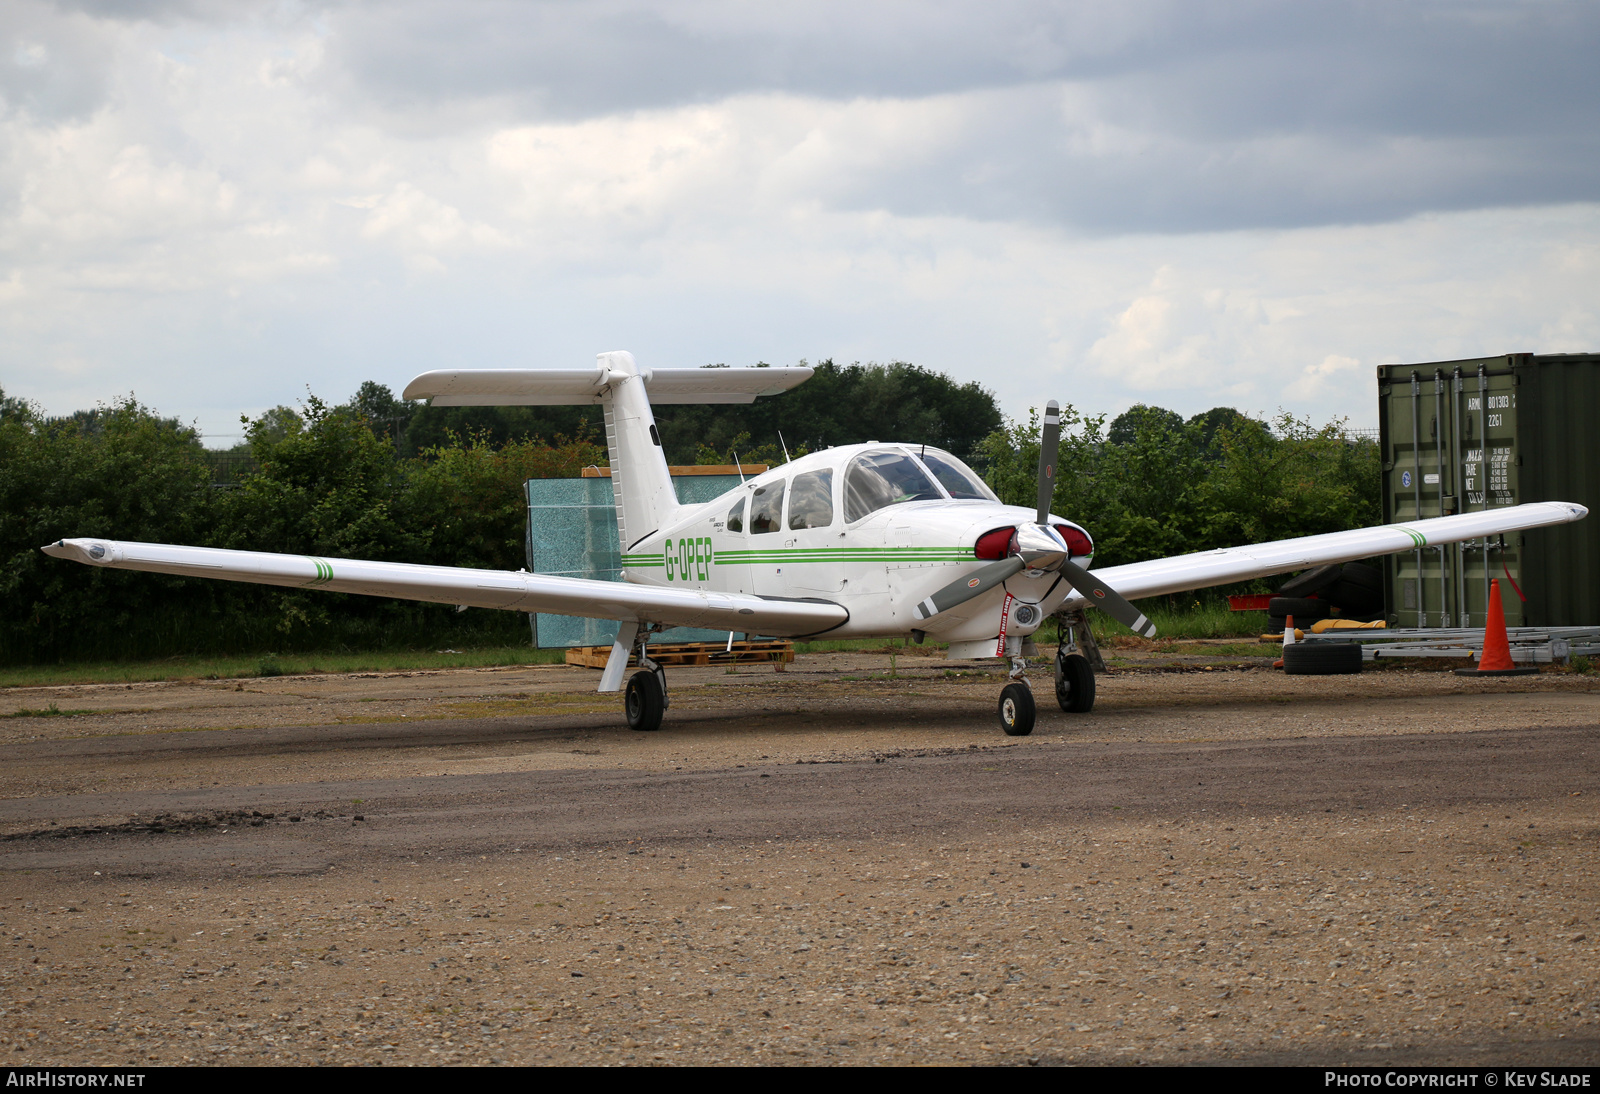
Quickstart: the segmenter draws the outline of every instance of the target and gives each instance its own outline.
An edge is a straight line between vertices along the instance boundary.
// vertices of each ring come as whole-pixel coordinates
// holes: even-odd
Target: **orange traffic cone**
[[[1483,652],[1480,657],[1478,669],[1456,669],[1456,675],[1471,676],[1503,676],[1537,674],[1538,669],[1534,667],[1517,668],[1511,657],[1499,588],[1498,579],[1491,579]]]

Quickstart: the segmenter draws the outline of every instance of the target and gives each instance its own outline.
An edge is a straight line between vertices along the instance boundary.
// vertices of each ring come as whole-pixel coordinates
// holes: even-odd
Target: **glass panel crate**
[[[525,482],[528,515],[526,544],[529,571],[542,574],[613,581],[622,581],[620,550],[612,484],[608,477],[568,479],[536,479]],[[608,645],[616,638],[617,622],[540,613],[529,615],[535,647],[541,648]],[[740,484],[739,475],[673,475],[674,486],[681,504],[697,504],[713,500]],[[653,637],[652,642],[725,642],[728,632],[688,628],[671,628]]]

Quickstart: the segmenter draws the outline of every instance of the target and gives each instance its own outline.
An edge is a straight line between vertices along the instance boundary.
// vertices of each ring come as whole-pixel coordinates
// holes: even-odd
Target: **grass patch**
[[[305,674],[410,671],[461,668],[500,667],[563,663],[563,650],[539,650],[521,645],[438,651],[415,650],[344,651],[266,656],[206,657],[178,657],[142,662],[116,661],[75,663],[0,669],[0,688],[105,683],[125,683],[204,679],[226,679]]]
[[[410,650],[402,649],[218,656],[183,656],[139,661],[109,660],[0,668],[0,688],[81,684],[155,682],[178,680],[257,678],[324,673],[386,672],[549,664],[563,663],[564,650],[535,650],[526,645],[501,645],[457,650]],[[1224,603],[1165,596],[1137,603],[1156,625],[1161,639],[1245,637],[1260,635],[1266,626],[1265,612],[1229,612]],[[796,641],[795,652],[804,654],[847,651],[891,653],[903,656],[939,656],[948,645],[931,639],[919,646],[906,637]],[[1109,651],[1115,637],[1133,634],[1125,626],[1092,609],[1088,614],[1097,640]],[[1055,620],[1048,620],[1035,637],[1040,644],[1054,644],[1059,641]],[[1234,653],[1231,645],[1223,655],[1251,655],[1268,652],[1265,648]]]
[[[1278,644],[1260,643],[1249,643],[1228,644],[1209,648],[1206,652],[1218,656],[1236,657],[1253,656],[1269,656],[1276,657],[1281,656],[1282,646]]]
[[[47,717],[71,717],[91,714],[96,712],[84,709],[60,709],[56,703],[52,703],[45,709],[33,709],[25,708],[6,714],[0,714],[0,718]]]
[[[1179,597],[1160,597],[1135,603],[1156,626],[1158,635],[1169,638],[1214,638],[1259,636],[1267,626],[1267,612],[1232,612],[1224,601],[1188,599]],[[1102,615],[1097,623],[1103,621],[1112,633],[1133,633],[1119,623]]]

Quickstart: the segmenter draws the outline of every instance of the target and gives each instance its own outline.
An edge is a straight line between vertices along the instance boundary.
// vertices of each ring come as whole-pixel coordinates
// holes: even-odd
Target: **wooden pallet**
[[[784,640],[734,642],[730,650],[724,643],[709,643],[649,644],[648,649],[651,659],[659,664],[671,666],[703,666],[742,663],[775,663],[781,672],[783,664],[794,661],[793,643]],[[570,647],[565,654],[565,664],[603,670],[609,657],[611,646]],[[630,656],[629,665],[637,665],[637,658]]]

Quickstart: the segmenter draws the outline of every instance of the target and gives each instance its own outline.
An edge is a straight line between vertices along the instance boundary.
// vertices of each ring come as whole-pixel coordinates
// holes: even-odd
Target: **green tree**
[[[1202,505],[1205,512],[1203,539],[1217,545],[1268,541],[1376,525],[1381,521],[1381,463],[1376,442],[1351,436],[1341,420],[1320,427],[1284,413],[1276,421],[1276,430],[1251,418],[1217,432],[1222,461],[1206,480]]]
[[[380,436],[387,435],[393,439],[397,450],[402,453],[408,451],[406,443],[409,424],[422,405],[419,401],[397,399],[388,386],[369,380],[362,383],[350,402],[339,408],[368,423],[371,429]]]
[[[524,538],[528,511],[523,487],[528,478],[577,478],[585,467],[604,465],[606,450],[590,440],[558,438],[553,446],[530,440],[513,440],[498,446],[482,435],[449,445],[428,448],[407,465],[407,487],[400,514],[406,527],[429,530],[427,560],[435,564],[514,570],[525,566]]]
[[[1003,419],[992,394],[976,383],[958,384],[949,377],[907,363],[838,365],[828,359],[817,364],[809,381],[779,395],[758,399],[753,404],[665,405],[654,409],[670,463],[693,463],[701,445],[722,453],[731,450],[740,434],[748,435],[756,446],[779,445],[779,433],[791,453],[875,440],[919,442],[947,449],[963,459],[973,454],[986,436],[1002,427]]]
[[[92,537],[179,543],[204,541],[215,505],[200,441],[194,431],[157,416],[131,396],[92,413],[47,423],[18,401],[6,400],[0,419],[0,617],[0,654],[12,659],[107,655],[148,640],[174,612],[206,610],[213,596],[203,582],[161,575],[140,575],[65,564],[40,553],[41,546],[62,538]]]
[[[1086,419],[1070,406],[1062,411],[1062,439],[1052,511],[1084,524],[1095,541],[1097,565],[1106,566],[1217,548],[1373,525],[1380,521],[1380,473],[1376,444],[1350,437],[1340,422],[1321,427],[1283,415],[1276,428],[1223,407],[1188,420],[1160,408],[1136,407],[1119,418],[1116,443],[1101,433],[1102,419]],[[1033,508],[1040,428],[1035,414],[1026,425],[1011,423],[984,442],[989,482],[1005,502]]]

